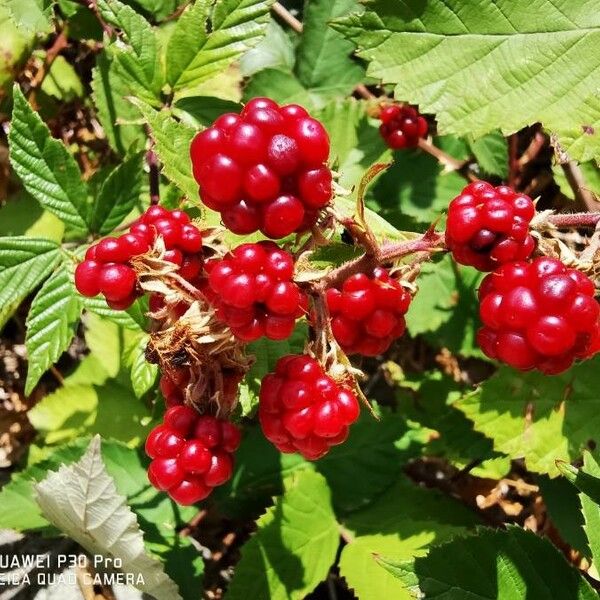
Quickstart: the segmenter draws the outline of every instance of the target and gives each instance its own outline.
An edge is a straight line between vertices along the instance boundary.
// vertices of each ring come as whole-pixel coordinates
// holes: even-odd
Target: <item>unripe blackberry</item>
[[[407,105],[393,104],[389,104],[382,107],[380,111],[379,118],[381,122],[379,129],[381,135],[388,146],[392,149],[396,150],[406,148],[413,148],[418,146],[419,139],[427,137],[428,125],[424,117],[420,116],[415,108]]]
[[[263,336],[276,340],[285,339],[291,335],[297,319],[307,312],[307,298],[293,281],[294,261],[291,255],[270,241],[262,241],[255,244],[243,244],[237,247],[222,259],[208,261],[205,268],[209,272],[208,287],[204,292],[208,299],[217,309],[217,317],[229,326],[236,337],[245,342],[253,341]]]
[[[374,269],[372,278],[362,273],[350,276],[340,288],[331,288],[327,290],[326,297],[331,320],[332,333],[346,354],[362,354],[368,356],[376,356],[386,351],[394,340],[404,334],[406,327],[404,316],[410,306],[411,294],[401,286],[399,282],[392,278],[384,267]]]
[[[202,234],[190,221],[190,217],[185,212],[178,210],[170,211],[160,206],[151,206],[139,219],[130,226],[130,231],[116,238],[108,237],[89,247],[86,253],[84,261],[78,265],[75,271],[75,286],[83,296],[92,297],[102,293],[105,297],[109,306],[116,310],[126,310],[139,295],[136,285],[136,276],[130,262],[133,257],[146,253],[154,243],[157,235],[162,236],[166,249],[164,258],[178,265],[181,276],[189,280],[195,279],[202,270]]]
[[[207,497],[214,487],[221,485],[231,478],[233,470],[233,454],[239,445],[241,438],[239,430],[230,422],[221,420],[209,415],[199,415],[193,408],[182,405],[174,405],[166,410],[163,423],[152,430],[148,436],[145,447],[149,457],[153,459],[148,468],[148,477],[153,486],[162,491],[166,491],[173,500],[183,505],[193,504]]]
[[[355,395],[349,388],[336,382],[326,373],[317,361],[306,355],[290,355],[279,359],[274,373],[268,375],[263,379],[260,391],[259,418],[265,437],[275,445],[281,452],[288,453],[298,452],[309,460],[315,460],[325,455],[331,446],[342,443],[347,437],[350,425],[358,418],[360,411],[359,403]]]
[[[477,337],[480,347],[488,357],[502,361],[520,370],[536,369],[547,374],[557,374],[569,368],[576,359],[588,358],[598,351],[600,336],[600,308],[594,297],[595,289],[592,281],[580,271],[568,268],[561,261],[547,257],[540,257],[530,263],[520,262],[507,263],[486,277],[480,288],[480,315],[484,326],[479,331]]]
[[[482,271],[490,271],[505,263],[529,258],[535,248],[535,242],[529,231],[529,225],[535,213],[534,203],[527,195],[515,193],[509,186],[499,186],[495,188],[487,182],[477,181],[466,186],[458,197],[453,199],[449,206],[446,228],[446,243],[454,258],[459,263],[472,266]]]
[[[236,234],[245,235],[259,230],[268,237],[281,238],[293,233],[308,230],[317,221],[320,209],[327,205],[332,196],[332,174],[326,164],[329,153],[329,137],[320,122],[310,117],[303,107],[295,105],[280,106],[268,98],[255,98],[248,102],[240,114],[229,113],[221,116],[208,128],[197,134],[190,147],[194,176],[200,187],[200,198],[206,206],[221,213],[222,221],[227,228]]]

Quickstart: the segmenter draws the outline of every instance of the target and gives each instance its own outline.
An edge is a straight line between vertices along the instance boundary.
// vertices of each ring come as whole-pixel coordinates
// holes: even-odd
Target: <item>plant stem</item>
[[[37,89],[41,86],[45,77],[49,71],[54,61],[60,52],[68,46],[67,31],[66,26],[59,34],[54,41],[51,46],[47,51],[45,57],[44,62],[33,79],[30,84],[31,87],[28,99],[33,109],[38,109],[35,97]]]
[[[476,181],[480,179],[470,170],[468,161],[456,159],[439,148],[427,140],[421,138],[419,141],[418,147],[422,150],[428,153],[437,159],[439,163],[451,171],[457,171],[469,181]]]
[[[581,213],[559,214],[550,215],[546,218],[548,222],[559,228],[582,227],[596,227],[600,220],[600,213],[588,212],[579,212]]]
[[[587,188],[583,174],[578,164],[574,161],[569,161],[569,162],[561,164],[562,167],[568,182],[572,189],[577,199],[590,211],[596,210],[600,207],[600,203],[595,198],[591,191]]]
[[[385,243],[373,252],[368,252],[350,261],[331,271],[321,279],[312,284],[313,290],[321,293],[328,288],[338,286],[350,276],[357,273],[369,272],[379,265],[392,262],[409,255],[422,252],[429,253],[444,247],[444,235],[433,230],[429,230],[420,237],[412,240]]]
[[[303,29],[302,23],[297,19],[282,5],[278,2],[274,2],[271,8],[271,10],[294,30],[298,33],[302,33]]]
[[[149,168],[150,203],[154,205],[158,204],[160,200],[160,174],[156,156],[152,149],[147,151],[146,158]]]

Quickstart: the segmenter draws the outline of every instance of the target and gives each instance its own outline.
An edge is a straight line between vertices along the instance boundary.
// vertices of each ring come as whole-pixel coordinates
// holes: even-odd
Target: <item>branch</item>
[[[377,266],[395,261],[409,255],[419,253],[430,253],[444,248],[444,235],[431,229],[416,239],[406,241],[385,243],[373,252],[368,252],[359,257],[348,262],[331,271],[322,278],[310,284],[313,292],[321,293],[328,288],[339,286],[350,276],[356,273],[370,272]]]
[[[600,220],[600,213],[586,212],[580,212],[582,213],[557,214],[549,215],[545,220],[558,228],[596,227]]]
[[[278,2],[274,2],[271,8],[272,11],[295,31],[298,33],[302,33],[303,29],[303,24],[297,19],[282,5]]]
[[[457,171],[469,181],[477,181],[479,179],[472,171],[469,167],[469,162],[466,160],[460,160],[453,157],[442,150],[427,140],[421,138],[419,140],[418,147],[422,150],[428,153],[437,159],[439,163],[443,165],[448,171]]]
[[[583,174],[578,164],[574,161],[570,161],[561,165],[568,182],[572,189],[577,199],[590,211],[596,210],[600,207],[600,203],[594,198],[594,196],[586,186]]]
[[[68,46],[67,31],[66,25],[65,27],[55,39],[52,45],[46,52],[44,62],[30,83],[30,90],[28,98],[29,102],[34,109],[37,106],[35,97],[37,89],[41,86],[45,77],[49,71],[54,61],[60,52]]]

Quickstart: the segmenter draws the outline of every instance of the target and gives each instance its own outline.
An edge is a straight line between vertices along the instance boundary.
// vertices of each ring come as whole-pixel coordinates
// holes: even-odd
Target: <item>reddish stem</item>
[[[600,213],[586,212],[581,213],[561,214],[550,215],[547,219],[547,221],[560,228],[579,227],[596,227],[600,220]]]
[[[379,265],[392,262],[409,255],[421,252],[431,252],[435,250],[444,248],[444,235],[433,230],[429,230],[419,238],[398,242],[389,242],[382,245],[373,252],[366,253],[359,257],[348,262],[333,270],[317,282],[313,289],[321,292],[326,289],[340,285],[350,276],[356,273],[369,272]]]

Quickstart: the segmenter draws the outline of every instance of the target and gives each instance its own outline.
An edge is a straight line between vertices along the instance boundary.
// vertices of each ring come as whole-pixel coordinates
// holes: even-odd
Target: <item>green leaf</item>
[[[281,68],[289,70],[293,68],[295,60],[295,52],[292,37],[274,20],[270,20],[267,26],[266,32],[264,36],[256,46],[244,53],[240,60],[240,66],[241,74],[245,77],[249,77],[267,68]]]
[[[0,492],[0,502],[3,508],[0,512],[0,527],[15,529],[19,531],[33,531],[49,528],[49,523],[42,515],[39,508],[34,499],[33,490],[33,482],[40,481],[47,475],[48,471],[56,469],[62,464],[72,462],[80,458],[88,441],[80,439],[73,443],[62,446],[51,453],[49,457],[28,467],[22,471],[13,473],[10,481],[3,486]]]
[[[48,277],[60,259],[60,249],[55,242],[39,238],[17,237],[0,237],[0,326],[3,326],[14,310],[23,300],[26,296]]]
[[[376,420],[368,411],[364,411],[359,420],[351,428],[347,443],[331,449],[327,455],[315,463],[307,462],[298,454],[281,454],[265,438],[259,426],[247,427],[240,447],[236,454],[236,469],[231,481],[215,491],[216,500],[223,511],[231,515],[246,515],[264,508],[272,496],[281,493],[283,479],[297,469],[314,468],[326,478],[332,492],[333,503],[337,513],[344,514],[362,507],[371,502],[397,480],[404,465],[412,458],[418,455],[425,441],[420,431],[408,427],[407,423],[397,415],[382,411],[381,420]]]
[[[600,400],[597,393],[599,360],[596,358],[580,364],[561,375],[552,377],[535,372],[519,373],[509,368],[502,368],[492,377],[481,384],[478,390],[464,396],[456,402],[456,406],[474,423],[474,428],[493,440],[495,450],[509,455],[513,459],[524,458],[528,469],[554,477],[559,473],[555,461],[560,460],[570,462],[580,457],[583,449],[598,438],[598,432]]]
[[[538,121],[558,135],[562,147],[575,159],[588,160],[599,154],[600,105],[595,99],[600,77],[597,48],[600,43],[600,13],[596,4],[581,0],[557,3],[553,0],[541,0],[534,4],[521,0],[500,5],[494,0],[482,0],[472,3],[438,0],[407,0],[399,4],[396,0],[373,0],[362,15],[352,15],[334,22],[332,26],[357,44],[359,56],[369,61],[368,74],[387,83],[395,83],[395,97],[420,105],[422,111],[435,114],[441,132],[480,137],[501,125],[503,133],[509,134]],[[478,82],[476,89],[464,82]]]
[[[331,505],[330,491],[323,477],[309,470],[300,470],[285,481],[283,496],[276,499],[275,504],[257,522],[258,531],[242,549],[242,556],[229,587],[227,595],[228,599],[267,598],[274,600],[301,599],[313,590],[326,576],[334,561],[339,541],[338,526]]]
[[[330,153],[332,162],[337,165],[336,169],[340,174],[339,184],[350,190],[358,184],[364,172],[373,164],[389,162],[391,158],[390,152],[386,148],[376,127],[372,126],[366,112],[367,106],[365,102],[350,98],[329,102],[317,115],[324,125],[330,137],[331,147]]]
[[[131,387],[131,375],[121,362],[124,351],[124,332],[115,324],[88,313],[84,321],[86,326],[85,337],[90,354],[84,358],[72,374],[65,378],[64,385],[45,397],[28,412],[29,419],[48,444],[57,444],[85,435],[99,433],[134,446],[140,443],[149,431],[152,409],[136,397]]]
[[[417,281],[419,291],[412,302],[406,317],[409,332],[413,335],[425,334],[436,347],[448,347],[451,351],[468,356],[482,356],[474,339],[479,326],[478,305],[476,292],[482,275],[474,269],[459,266],[447,255],[440,261],[435,263],[431,262],[423,264],[421,273]]]
[[[342,35],[329,26],[331,20],[345,15],[360,8],[360,4],[355,0],[312,0],[305,2],[303,14],[303,31],[297,51],[295,71],[301,84],[308,89],[311,95],[315,94],[324,98],[332,98],[349,95],[355,85],[364,80],[365,74],[363,66],[349,56],[354,50],[354,44],[344,39]]]
[[[424,554],[429,545],[447,540],[477,523],[475,516],[458,502],[436,491],[423,489],[402,478],[383,495],[367,507],[350,515],[343,524],[348,531],[349,543],[343,548],[340,561],[340,573],[361,600],[379,600],[383,598],[393,598],[397,600],[407,600],[411,597],[405,588],[404,584],[382,570],[373,557],[380,554],[406,559]]]
[[[557,548],[550,542],[531,532],[511,526],[507,531],[483,529],[468,537],[458,538],[430,550],[426,557],[418,557],[412,561],[401,562],[381,559],[382,567],[410,587],[414,595],[423,598],[444,598],[448,600],[464,600],[465,598],[499,600],[522,598],[574,600],[588,600],[597,599],[597,595],[589,584],[577,570],[567,562]]]
[[[102,184],[93,206],[90,227],[92,231],[105,235],[111,233],[131,211],[138,200],[146,178],[143,168],[143,153],[139,153],[132,156],[111,171]]]
[[[194,126],[209,126],[222,114],[228,112],[240,112],[242,107],[239,103],[215,97],[207,96],[190,96],[180,99],[175,103],[176,109],[183,111],[189,117],[191,117]]]
[[[18,27],[5,1],[0,6],[0,30],[2,34],[0,37],[0,100],[10,94],[11,85],[19,71],[21,66],[30,54],[34,42],[35,36],[33,31],[28,32]]]
[[[9,135],[11,165],[23,182],[27,190],[45,208],[60,218],[78,233],[88,233],[87,187],[83,181],[75,159],[71,156],[63,143],[51,137],[50,132],[37,113],[32,110],[19,87],[15,85],[13,94],[14,100],[11,129]]]
[[[133,123],[139,116],[137,108],[124,98],[132,94],[131,87],[128,82],[126,76],[119,71],[116,61],[109,58],[105,51],[97,56],[97,64],[92,73],[92,95],[98,116],[111,147],[120,155],[125,155],[131,147],[144,148],[146,136],[141,125]]]
[[[42,237],[60,243],[63,237],[65,227],[63,222],[57,217],[48,211],[44,210],[36,200],[24,190],[20,190],[17,194],[11,196],[7,202],[0,210],[0,236],[13,236]]]
[[[552,479],[544,475],[538,475],[536,480],[550,519],[564,541],[585,556],[590,557],[590,549],[584,531],[584,518],[582,514],[582,504],[575,487],[564,477],[559,477]]]
[[[397,227],[405,228],[412,223],[405,216],[411,217],[414,222],[429,225],[439,218],[441,212],[446,210],[451,199],[459,194],[464,186],[464,179],[455,172],[445,173],[442,167],[434,157],[419,150],[407,150],[394,153],[394,162],[381,176],[372,187],[367,197],[369,206]]]
[[[84,547],[89,553],[122,559],[122,571],[136,575],[136,587],[160,600],[180,599],[176,584],[166,575],[160,562],[148,554],[144,545],[144,539],[135,515],[127,505],[126,498],[118,492],[114,480],[108,473],[102,460],[100,437],[95,436],[84,455],[78,462],[68,467],[63,465],[57,472],[52,472],[42,481],[35,485],[38,503],[44,516],[55,526]]]
[[[474,476],[501,478],[510,470],[510,460],[492,449],[492,441],[473,429],[473,424],[453,404],[464,392],[464,387],[439,371],[414,374],[410,378],[401,372],[397,379],[398,388],[396,393],[401,414],[407,419],[435,431],[438,435],[432,436],[423,451],[429,455],[443,457],[459,469],[478,463],[470,471]]]
[[[124,363],[130,370],[131,384],[136,397],[140,398],[153,388],[158,374],[158,366],[150,363],[146,360],[145,353],[149,338],[149,334],[133,334],[128,342],[124,350]]]
[[[117,61],[123,72],[127,74],[131,82],[135,83],[140,88],[149,92],[151,99],[161,88],[159,78],[161,74],[158,61],[158,54],[157,41],[151,26],[143,17],[130,7],[116,0],[97,0],[97,6],[100,13],[107,23],[111,24],[120,29],[124,40],[128,45],[128,49],[113,49]]]
[[[136,301],[127,311],[118,311],[110,308],[103,297],[98,296],[93,298],[82,297],[84,307],[90,312],[110,320],[114,323],[131,330],[138,331],[142,330],[145,326],[145,320],[143,313],[139,307],[140,300]]]
[[[584,520],[585,521],[583,527],[588,539],[594,566],[598,569],[600,565],[600,504],[593,498],[582,492],[579,496],[581,503]],[[583,469],[588,476],[595,478],[596,481],[600,482],[600,467],[589,451],[584,454],[584,462]]]
[[[46,34],[51,32],[53,28],[52,21],[52,4],[54,3],[49,0],[3,0],[4,6],[8,9],[9,13],[17,25],[23,32],[33,34]]]
[[[505,180],[508,176],[508,144],[506,139],[500,131],[494,131],[475,140],[472,136],[468,136],[469,146],[482,170],[486,173],[491,175],[495,175]]]
[[[189,148],[195,133],[194,129],[177,121],[165,111],[157,111],[142,101],[135,100],[134,103],[142,114],[149,126],[155,143],[155,150],[162,164],[164,174],[182,190],[191,201],[198,197],[198,186],[192,174],[191,159],[189,155]]]
[[[300,104],[309,108],[313,108],[324,105],[318,96],[311,97],[308,90],[304,87],[291,71],[281,67],[276,68],[267,68],[255,74],[244,88],[244,98],[246,101],[257,96],[266,96],[271,98],[281,104],[294,103]]]
[[[211,13],[211,3],[198,1],[180,17],[167,46],[167,80],[176,92],[193,87],[224,70],[250,48],[257,44],[265,33],[269,18],[269,10],[273,0],[217,0]]]
[[[41,87],[42,92],[57,99],[62,102],[71,102],[78,98],[82,98],[85,92],[82,82],[74,68],[64,57],[59,55],[54,60],[48,72],[44,78]]]
[[[71,343],[82,308],[82,304],[71,279],[71,275],[66,265],[62,265],[44,284],[33,301],[26,323],[26,337],[25,341],[28,357],[28,368],[25,392],[28,396],[47,369],[54,364]]]

